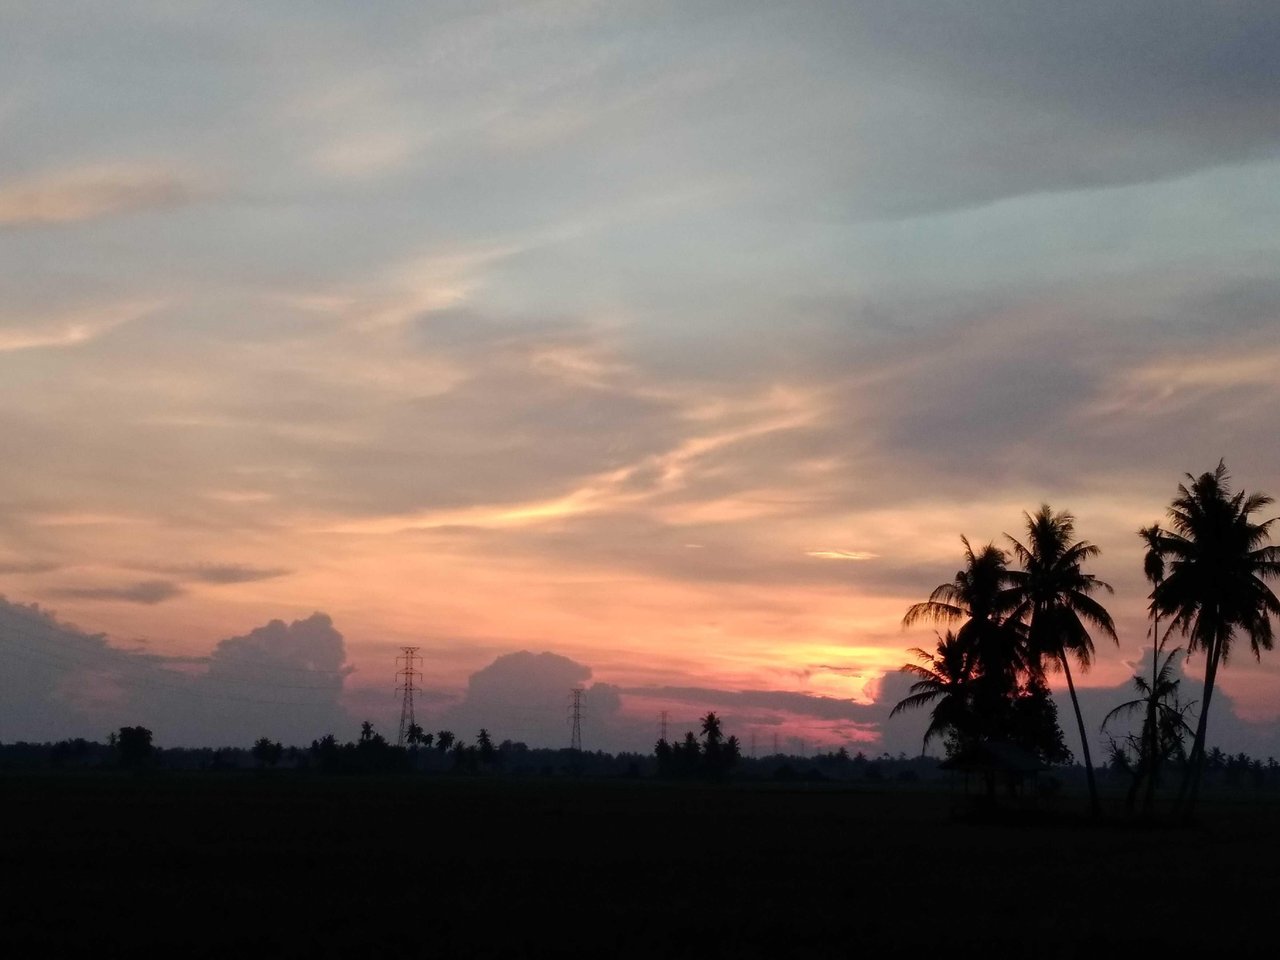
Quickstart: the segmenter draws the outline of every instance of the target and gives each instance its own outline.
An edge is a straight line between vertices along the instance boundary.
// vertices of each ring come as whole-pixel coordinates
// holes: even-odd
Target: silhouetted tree
[[[437,749],[444,753],[448,752],[455,740],[455,736],[451,731],[445,730],[439,730],[436,735],[436,743]]]
[[[1191,753],[1179,797],[1179,806],[1188,816],[1194,811],[1204,759],[1207,722],[1219,667],[1227,662],[1233,637],[1239,632],[1248,638],[1256,658],[1273,646],[1272,616],[1280,615],[1280,602],[1265,581],[1280,577],[1280,549],[1268,543],[1274,518],[1255,523],[1251,515],[1273,502],[1264,494],[1231,493],[1224,461],[1212,472],[1185,476],[1191,485],[1180,484],[1168,511],[1172,530],[1161,530],[1152,548],[1168,565],[1168,574],[1153,592],[1153,603],[1188,640],[1188,652],[1206,651],[1203,697]]]
[[[655,754],[658,776],[663,777],[670,777],[674,775],[674,752],[672,747],[665,738],[660,738],[655,745]]]
[[[1097,556],[1101,550],[1090,542],[1074,540],[1074,517],[1068,512],[1055,513],[1044,503],[1034,516],[1024,513],[1028,539],[1025,544],[1005,534],[1022,569],[1008,571],[1009,586],[1000,605],[1010,608],[1009,619],[1025,624],[1031,671],[1039,674],[1046,656],[1063,671],[1078,725],[1093,814],[1098,817],[1101,813],[1087,734],[1070,669],[1070,658],[1074,656],[1082,671],[1089,669],[1094,647],[1089,631],[1090,626],[1118,642],[1112,617],[1091,595],[1100,589],[1112,593],[1110,585],[1083,571],[1084,562]]]
[[[715,774],[721,771],[722,763],[722,742],[723,736],[721,719],[713,712],[709,713],[700,719],[703,742],[703,768],[709,774]]]
[[[152,731],[139,725],[129,727],[121,727],[117,739],[117,745],[121,766],[132,769],[138,769],[148,764],[153,754]]]
[[[907,710],[933,705],[930,722],[923,736],[922,754],[934,737],[951,737],[951,746],[947,752],[954,752],[954,746],[972,739],[976,732],[971,703],[972,658],[950,630],[944,637],[939,637],[936,654],[930,654],[918,647],[907,651],[915,654],[922,664],[905,664],[898,669],[917,677],[905,697],[891,709],[891,718]]]
[[[391,773],[405,771],[409,765],[409,753],[404,748],[388,743],[384,737],[374,731],[371,723],[362,723],[359,740],[354,743],[339,744],[331,733],[312,743],[310,750],[311,757],[325,774],[352,774]]]
[[[470,747],[461,740],[455,740],[450,752],[453,762],[453,770],[457,772],[474,773],[478,771],[478,752],[475,747]]]
[[[1057,707],[1051,696],[1048,687],[1040,677],[1032,675],[1021,688],[1011,704],[1006,736],[1011,743],[1035,755],[1047,764],[1066,764],[1073,760],[1071,752],[1066,746],[1058,719]]]
[[[1034,661],[1028,654],[1023,633],[1006,616],[1012,607],[1008,589],[1011,584],[1006,555],[991,543],[975,553],[967,538],[962,536],[966,564],[951,581],[935,587],[928,600],[911,606],[903,617],[903,627],[909,627],[921,621],[944,623],[963,622],[955,634],[955,642],[967,661],[970,673],[966,699],[971,720],[970,735],[1004,737],[1009,716],[1009,707],[1018,692],[1020,674],[1034,667]]]
[[[676,774],[682,776],[692,776],[699,772],[701,765],[701,747],[696,737],[692,731],[687,731],[685,737],[682,742],[673,748]]]
[[[497,755],[493,744],[487,729],[481,727],[477,739],[477,747],[480,761],[486,764],[492,763]]]
[[[274,767],[278,764],[283,754],[284,749],[281,743],[272,741],[267,737],[260,737],[254,744],[250,753],[260,766]]]
[[[1182,649],[1176,648],[1166,654],[1152,679],[1136,674],[1132,679],[1139,696],[1116,707],[1104,718],[1104,725],[1123,714],[1142,711],[1143,723],[1138,735],[1126,738],[1136,760],[1129,766],[1134,778],[1126,798],[1126,809],[1133,810],[1139,790],[1143,790],[1143,812],[1150,815],[1154,800],[1154,791],[1159,782],[1162,769],[1172,760],[1185,760],[1184,738],[1195,735],[1185,718],[1193,704],[1181,704],[1176,696],[1180,680],[1173,676],[1173,662]]]

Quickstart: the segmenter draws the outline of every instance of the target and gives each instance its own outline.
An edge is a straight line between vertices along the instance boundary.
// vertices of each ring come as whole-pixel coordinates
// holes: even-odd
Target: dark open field
[[[995,955],[1072,956],[1122,945],[1273,954],[1278,945],[1274,919],[1280,884],[1280,811],[1272,801],[1215,799],[1193,829],[1090,826],[1065,813],[1044,822],[981,824],[951,819],[952,795],[923,787],[854,788],[418,778],[374,780],[244,775],[98,775],[13,775],[0,780],[5,917],[0,934],[9,956],[50,955],[54,950],[130,955],[149,945],[176,956],[238,953],[308,955],[854,956],[876,949],[955,951],[957,944],[986,944]]]

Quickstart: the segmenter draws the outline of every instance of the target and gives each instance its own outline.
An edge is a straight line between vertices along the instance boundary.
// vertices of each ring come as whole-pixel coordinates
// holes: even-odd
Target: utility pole
[[[570,716],[572,724],[571,742],[570,749],[575,752],[580,753],[582,749],[581,734],[582,702],[583,687],[575,687],[570,692]]]
[[[668,742],[668,724],[669,712],[666,710],[661,710],[659,717],[659,726],[660,740]]]
[[[773,735],[773,754],[776,755],[779,753],[779,740],[778,733],[775,731]]]
[[[415,662],[421,662],[422,657],[417,654],[418,647],[404,646],[400,655],[396,658],[397,669],[396,678],[399,683],[397,690],[403,693],[402,707],[397,742],[397,746],[404,746],[410,728],[416,726],[414,707],[415,680],[421,678],[422,674],[415,669]],[[401,661],[405,665],[400,668]]]
[[[757,746],[757,734],[755,729],[753,728],[750,735],[750,755],[753,760],[756,756]]]

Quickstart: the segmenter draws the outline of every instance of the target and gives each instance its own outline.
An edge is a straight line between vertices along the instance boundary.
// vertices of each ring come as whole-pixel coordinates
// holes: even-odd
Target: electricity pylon
[[[410,728],[417,727],[414,712],[414,703],[415,681],[423,675],[415,669],[414,664],[422,659],[417,653],[418,647],[405,646],[396,659],[397,667],[403,662],[404,666],[397,671],[396,677],[399,682],[397,690],[403,693],[402,707],[397,744],[404,747]]]

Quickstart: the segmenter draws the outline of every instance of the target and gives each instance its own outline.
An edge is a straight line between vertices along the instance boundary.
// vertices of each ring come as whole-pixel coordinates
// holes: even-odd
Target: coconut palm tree
[[[1280,577],[1280,548],[1269,544],[1271,527],[1277,517],[1256,523],[1251,516],[1274,501],[1264,494],[1232,493],[1225,463],[1221,460],[1215,470],[1196,477],[1186,473],[1188,484],[1180,484],[1168,511],[1172,529],[1162,530],[1154,540],[1154,549],[1167,565],[1168,573],[1153,592],[1154,609],[1171,618],[1170,625],[1188,638],[1188,654],[1203,650],[1206,655],[1203,696],[1191,754],[1179,798],[1179,807],[1189,816],[1194,809],[1204,762],[1207,721],[1219,667],[1228,661],[1233,638],[1238,634],[1247,637],[1255,657],[1273,646],[1272,616],[1280,616],[1280,601],[1265,582]]]
[[[906,663],[899,669],[916,677],[917,681],[910,686],[908,695],[894,706],[890,714],[891,718],[905,711],[932,705],[931,721],[923,736],[922,754],[932,739],[952,732],[959,740],[965,738],[971,731],[973,724],[969,700],[973,669],[971,657],[951,630],[939,638],[935,655],[917,647],[910,650],[922,663]]]
[[[1131,810],[1139,787],[1144,785],[1143,813],[1150,814],[1161,765],[1175,753],[1185,756],[1183,742],[1185,735],[1192,732],[1184,717],[1195,703],[1181,704],[1177,696],[1180,679],[1174,676],[1173,663],[1181,648],[1176,648],[1161,659],[1169,633],[1160,634],[1160,613],[1154,599],[1154,593],[1165,578],[1165,562],[1159,547],[1159,539],[1163,532],[1158,524],[1139,529],[1138,535],[1147,546],[1143,564],[1144,574],[1152,587],[1149,611],[1152,623],[1150,633],[1153,653],[1151,680],[1135,675],[1132,680],[1140,697],[1115,707],[1104,719],[1103,728],[1116,716],[1142,709],[1144,717],[1137,745],[1138,761],[1136,774],[1127,803]]]
[[[701,726],[701,730],[708,746],[719,744],[723,736],[722,727],[722,720],[714,712],[710,712],[705,716],[700,718]]]
[[[1090,628],[1118,641],[1112,616],[1091,595],[1101,590],[1112,593],[1112,586],[1083,571],[1083,564],[1101,553],[1098,547],[1084,540],[1074,540],[1074,517],[1067,511],[1056,513],[1044,503],[1034,515],[1024,514],[1027,531],[1027,544],[1005,534],[1022,569],[1008,571],[1009,586],[1002,599],[1002,605],[1011,608],[1009,619],[1025,624],[1028,648],[1036,674],[1042,673],[1041,665],[1046,657],[1063,671],[1077,722],[1094,816],[1101,814],[1087,734],[1071,672],[1070,661],[1074,657],[1082,671],[1089,668],[1094,650]]]
[[[926,601],[912,605],[904,615],[903,626],[909,627],[923,621],[942,623],[964,621],[956,633],[956,640],[971,659],[971,668],[974,672],[976,707],[980,715],[990,700],[1009,697],[1017,686],[1017,675],[1028,666],[1021,635],[1003,617],[1009,611],[1005,593],[1010,583],[1006,555],[992,543],[975,552],[967,538],[963,536],[966,565],[952,580],[936,586]]]
[[[1137,673],[1131,679],[1139,696],[1116,707],[1107,714],[1102,725],[1103,729],[1115,718],[1141,710],[1144,718],[1137,742],[1138,757],[1133,784],[1126,804],[1132,809],[1139,788],[1144,787],[1143,812],[1150,815],[1161,766],[1172,756],[1181,754],[1185,735],[1193,733],[1185,718],[1192,704],[1180,704],[1177,697],[1180,681],[1174,668],[1175,659],[1181,651],[1180,647],[1170,650],[1161,661],[1162,645],[1153,651],[1153,675],[1150,680]]]

